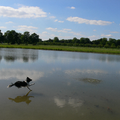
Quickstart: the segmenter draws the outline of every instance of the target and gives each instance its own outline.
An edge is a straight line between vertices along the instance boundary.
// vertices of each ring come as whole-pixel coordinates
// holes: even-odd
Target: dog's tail
[[[12,85],[8,85],[7,88],[9,88],[15,85],[12,83],[10,84]]]

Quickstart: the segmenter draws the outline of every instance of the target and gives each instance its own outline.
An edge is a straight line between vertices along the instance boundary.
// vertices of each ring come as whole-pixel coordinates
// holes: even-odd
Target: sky
[[[75,37],[79,39],[82,37],[90,38],[91,41],[94,40],[105,37],[107,38],[111,38],[120,39],[120,9],[119,4],[120,6],[120,1],[118,0],[2,0],[0,3],[0,30],[4,33],[8,30],[14,30],[17,32],[24,33],[24,32],[29,30],[30,34],[35,33],[37,33],[42,40],[48,40],[49,38],[54,39],[52,38],[57,37],[61,40],[62,39],[72,39]]]

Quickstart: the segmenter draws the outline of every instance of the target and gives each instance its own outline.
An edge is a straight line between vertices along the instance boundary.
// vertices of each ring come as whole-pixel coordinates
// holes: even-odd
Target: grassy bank
[[[106,54],[104,53],[111,54],[120,54],[120,49],[116,49],[106,48],[99,48],[85,47],[75,47],[65,46],[61,46],[47,45],[9,45],[5,44],[7,45],[0,44],[0,48],[17,48],[32,49],[36,49],[47,50],[51,50],[66,51],[80,52],[84,52],[97,53],[102,53]]]

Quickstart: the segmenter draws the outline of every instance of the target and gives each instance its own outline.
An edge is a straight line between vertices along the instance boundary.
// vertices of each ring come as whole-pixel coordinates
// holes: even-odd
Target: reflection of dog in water
[[[17,103],[23,102],[27,102],[25,103],[28,104],[32,101],[28,99],[32,97],[34,98],[34,96],[28,96],[31,91],[29,91],[26,95],[22,96],[17,96],[17,97],[13,99],[14,98],[8,98],[8,99],[13,101]]]
[[[35,84],[36,83],[34,83],[30,85],[29,82],[33,80],[31,79],[28,77],[27,76],[26,81],[18,81],[13,84],[12,82],[12,84],[7,86],[7,88],[14,86],[19,87],[17,88],[26,87],[30,90],[32,90],[28,87]]]

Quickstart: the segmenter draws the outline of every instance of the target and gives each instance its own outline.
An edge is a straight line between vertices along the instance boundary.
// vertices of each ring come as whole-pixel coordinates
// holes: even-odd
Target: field
[[[120,49],[106,48],[100,48],[86,47],[78,47],[64,46],[49,45],[14,45],[0,44],[0,48],[18,48],[31,49],[35,49],[48,50],[52,50],[63,51],[67,51],[80,52],[84,52],[97,53],[112,54],[120,54]]]

